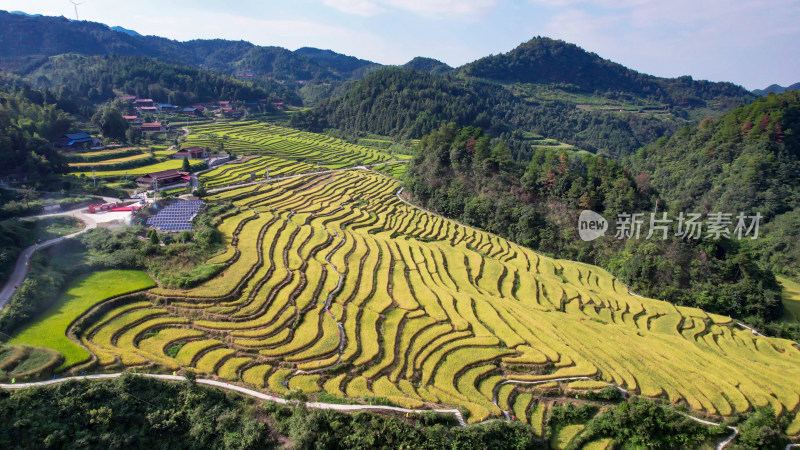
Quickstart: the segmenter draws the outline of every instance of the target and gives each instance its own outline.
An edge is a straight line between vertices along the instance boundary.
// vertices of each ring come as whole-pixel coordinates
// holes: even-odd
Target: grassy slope
[[[791,321],[800,321],[800,283],[791,279],[783,277],[778,277],[779,282],[783,288],[783,301],[785,310],[784,315],[784,320]]]
[[[144,272],[127,270],[109,270],[82,276],[71,283],[62,297],[37,320],[19,331],[9,343],[47,347],[61,352],[65,359],[62,368],[78,363],[89,357],[88,353],[66,336],[66,331],[70,324],[88,309],[103,300],[125,293],[153,287],[154,283]]]
[[[32,244],[39,241],[43,241],[71,234],[81,230],[86,226],[83,222],[76,218],[67,216],[60,216],[56,217],[51,217],[34,219],[36,224],[31,234],[31,239],[28,245]]]

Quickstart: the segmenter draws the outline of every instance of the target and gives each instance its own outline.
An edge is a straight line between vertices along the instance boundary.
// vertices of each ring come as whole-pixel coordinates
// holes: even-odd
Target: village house
[[[136,127],[142,125],[143,121],[142,119],[135,115],[130,115],[132,116],[125,115],[123,117],[129,125]]]
[[[93,137],[83,131],[78,133],[71,133],[63,135],[63,136],[52,143],[57,147],[72,149],[88,147],[94,147],[102,144],[102,140],[98,137]]]
[[[143,123],[140,128],[143,133],[148,133],[152,134],[159,133],[165,133],[167,130],[163,124],[159,122],[153,122],[151,123]]]
[[[172,156],[173,159],[182,159],[185,157],[189,159],[204,159],[208,158],[208,152],[204,148],[195,146],[182,149],[174,153]]]
[[[185,115],[202,116],[202,111],[194,107],[186,107],[181,110],[180,113]]]
[[[135,99],[134,102],[134,106],[138,108],[149,107],[155,107],[155,102],[151,99]]]
[[[154,184],[158,189],[172,184],[189,181],[190,177],[189,173],[173,169],[146,174],[135,179],[138,186],[143,187],[154,187]]]

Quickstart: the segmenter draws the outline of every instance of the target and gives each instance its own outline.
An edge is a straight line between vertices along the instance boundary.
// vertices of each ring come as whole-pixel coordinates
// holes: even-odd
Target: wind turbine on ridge
[[[85,2],[76,2],[73,0],[67,0],[74,5],[75,12],[76,16],[76,20],[79,20],[78,14],[78,10],[77,6],[82,4]]]

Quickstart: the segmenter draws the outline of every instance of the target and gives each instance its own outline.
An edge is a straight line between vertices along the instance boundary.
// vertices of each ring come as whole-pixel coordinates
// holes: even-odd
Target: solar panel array
[[[165,232],[187,231],[192,229],[192,220],[204,203],[199,200],[190,200],[186,201],[178,201],[166,207],[155,215],[147,219],[147,225]]]

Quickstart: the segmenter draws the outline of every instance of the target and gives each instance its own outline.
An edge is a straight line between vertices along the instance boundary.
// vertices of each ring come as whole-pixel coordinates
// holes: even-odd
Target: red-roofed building
[[[158,122],[153,122],[151,123],[143,123],[140,128],[143,133],[162,133],[166,132],[166,127],[162,123]]]
[[[204,159],[208,157],[208,153],[204,148],[195,146],[182,149],[174,153],[172,156],[173,159],[182,159],[185,157],[189,159]]]
[[[157,182],[159,188],[166,185],[186,181],[189,177],[189,173],[173,169],[147,174],[136,179],[136,183],[141,187],[149,187]]]
[[[142,124],[143,123],[142,119],[135,115],[129,116],[125,115],[127,116],[123,116],[127,123],[133,126],[138,126]]]

